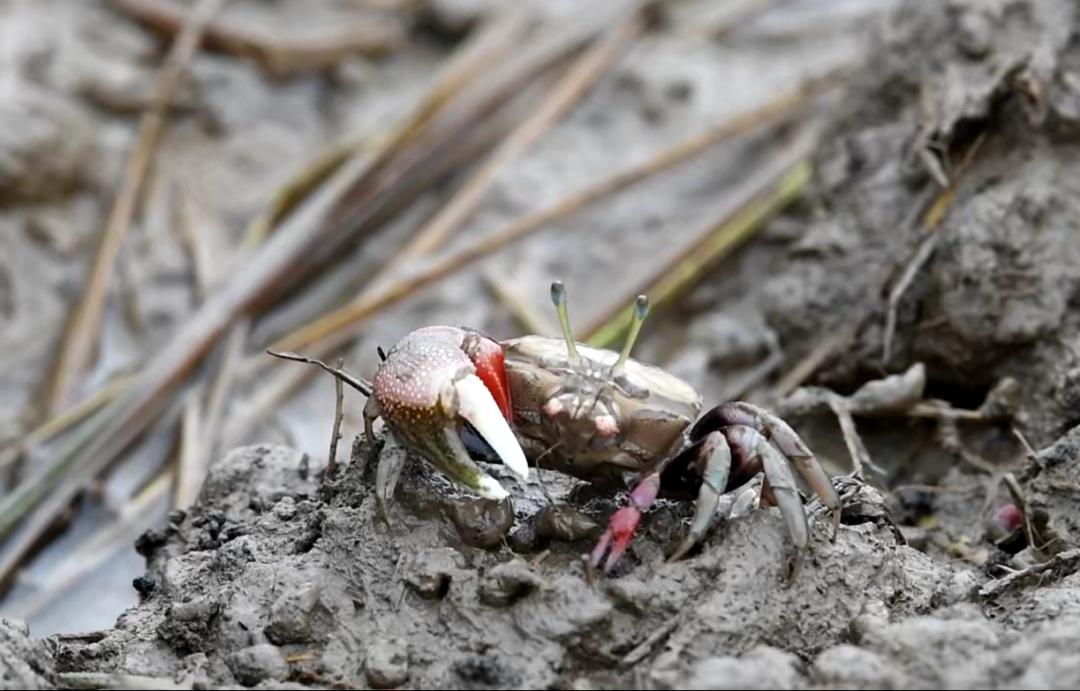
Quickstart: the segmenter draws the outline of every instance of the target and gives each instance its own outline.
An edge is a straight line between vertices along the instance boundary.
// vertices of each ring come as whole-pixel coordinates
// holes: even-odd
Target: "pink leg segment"
[[[591,555],[591,562],[594,567],[599,566],[610,546],[611,550],[604,568],[604,572],[609,572],[625,552],[639,524],[642,513],[650,508],[655,501],[660,489],[660,476],[658,472],[653,472],[643,478],[630,493],[630,505],[619,509],[610,519],[609,526],[598,542]]]

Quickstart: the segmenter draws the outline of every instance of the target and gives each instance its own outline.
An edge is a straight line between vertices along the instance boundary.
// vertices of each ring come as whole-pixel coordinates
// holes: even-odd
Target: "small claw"
[[[642,515],[655,501],[660,489],[660,476],[658,472],[653,472],[643,478],[630,493],[630,505],[620,508],[610,519],[609,526],[591,553],[590,562],[594,568],[599,567],[610,545],[611,549],[603,571],[608,574],[625,552],[637,529]]]
[[[458,414],[471,423],[482,438],[488,443],[503,462],[510,470],[523,480],[528,479],[528,465],[524,453],[495,400],[481,379],[474,375],[467,375],[454,384],[458,400]]]
[[[702,468],[702,481],[695,504],[695,510],[689,531],[671,556],[668,561],[678,561],[697,545],[713,523],[717,512],[720,500],[726,490],[731,472],[732,460],[731,450],[723,434],[719,432],[710,432],[692,445],[687,451],[695,466]]]
[[[610,520],[609,526],[594,548],[590,560],[593,567],[599,567],[610,545],[611,549],[603,569],[605,573],[609,573],[625,552],[640,522],[641,511],[632,505],[619,509]]]

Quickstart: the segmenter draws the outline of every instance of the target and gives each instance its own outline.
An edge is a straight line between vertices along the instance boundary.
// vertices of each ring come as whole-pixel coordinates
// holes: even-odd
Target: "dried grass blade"
[[[173,474],[166,470],[136,496],[117,520],[104,525],[76,550],[53,568],[38,592],[26,599],[20,601],[11,615],[26,621],[45,609],[104,564],[122,549],[128,548],[145,528],[146,515],[160,502],[166,498]]]
[[[174,492],[173,506],[178,509],[187,509],[193,502],[200,489],[203,479],[201,459],[204,455],[203,447],[206,440],[202,432],[203,425],[201,411],[201,387],[197,387],[188,394],[183,407],[180,428],[180,439],[177,462],[177,480]]]
[[[386,17],[377,22],[373,16],[366,21],[350,21],[309,36],[294,36],[289,32],[271,32],[228,18],[222,18],[210,24],[201,39],[206,49],[231,54],[244,59],[251,59],[273,76],[285,76],[302,71],[330,67],[349,54],[381,55],[400,47],[406,38],[402,22]],[[113,7],[157,33],[169,36],[176,34],[191,16],[185,6],[172,0],[112,0]]]
[[[7,448],[0,452],[0,471],[16,461],[20,456],[35,445],[44,443],[82,421],[116,397],[133,379],[133,375],[122,375],[112,380],[89,396],[45,422]]]
[[[98,336],[108,288],[118,254],[134,217],[139,198],[159,139],[164,128],[168,108],[209,20],[223,6],[224,0],[199,0],[172,47],[160,74],[151,108],[142,118],[134,149],[125,169],[123,179],[106,224],[82,298],[75,310],[61,346],[45,399],[45,416],[52,416],[68,401],[77,378],[91,358]]]
[[[640,32],[643,26],[643,19],[635,12],[618,23],[596,41],[552,88],[537,110],[510,133],[459,192],[416,235],[389,264],[387,272],[413,258],[428,254],[438,249],[455,229],[461,226],[478,206],[503,169],[524,154],[579,101],[582,96],[600,79]]]
[[[258,261],[249,262],[224,288],[206,301],[159,354],[150,361],[123,395],[94,417],[94,426],[84,425],[87,436],[80,445],[58,454],[45,474],[47,481],[35,480],[32,487],[19,487],[0,502],[0,537],[7,535],[17,524],[19,529],[0,553],[0,582],[10,574],[59,512],[150,424],[168,403],[173,390],[203,358],[229,325],[253,306],[267,290],[291,271],[296,256],[303,253],[318,232],[320,219],[328,206],[339,198],[342,186],[352,183],[356,172],[350,164],[332,178],[309,207],[302,209],[288,221],[289,228],[274,235],[259,254]]]
[[[734,190],[720,208],[719,218],[711,220],[705,227],[705,232],[696,236],[674,260],[658,268],[649,279],[630,292],[634,296],[644,293],[649,295],[651,304],[658,306],[669,303],[701,278],[706,270],[754,235],[766,220],[800,196],[810,177],[810,168],[807,162],[815,137],[806,135],[801,140],[775,155]],[[616,310],[608,312],[583,330],[582,335],[591,345],[607,348],[623,337],[630,320],[630,308],[622,306],[633,301],[624,299]]]
[[[378,293],[364,296],[302,326],[272,345],[275,350],[296,351],[317,347],[322,358],[328,350],[340,346],[349,340],[361,322],[380,310],[392,305],[508,245],[521,240],[555,222],[671,168],[702,153],[715,145],[752,131],[796,110],[824,89],[835,84],[837,72],[811,81],[764,104],[661,152],[655,157],[569,195],[553,205],[520,218],[461,252],[434,262],[431,266],[393,284]]]

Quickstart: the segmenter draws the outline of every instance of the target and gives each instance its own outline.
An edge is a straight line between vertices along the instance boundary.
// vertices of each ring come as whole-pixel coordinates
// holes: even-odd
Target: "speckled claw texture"
[[[475,463],[463,437],[485,446],[484,455],[497,458],[522,479],[528,476],[528,466],[525,456],[510,426],[510,397],[502,364],[502,350],[496,343],[473,331],[447,326],[431,326],[412,332],[387,353],[373,380],[373,403],[365,413],[365,418],[381,417],[402,444],[425,458],[444,474],[487,499],[502,500],[509,494],[502,486]],[[378,495],[392,497],[393,487],[379,486]],[[395,474],[380,475],[390,482]]]

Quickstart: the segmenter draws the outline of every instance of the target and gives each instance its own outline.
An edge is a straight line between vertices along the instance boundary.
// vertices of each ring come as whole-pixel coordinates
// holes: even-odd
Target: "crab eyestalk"
[[[617,375],[621,373],[637,339],[645,319],[648,313],[649,305],[647,296],[643,295],[639,295],[635,301],[634,310],[631,320],[630,331],[625,342],[622,350],[618,359],[612,368],[612,374]]]
[[[580,356],[577,350],[573,335],[568,313],[566,292],[565,285],[560,281],[554,281],[551,287],[551,297],[556,309],[562,333],[567,346],[568,354],[572,364],[580,364]]]

